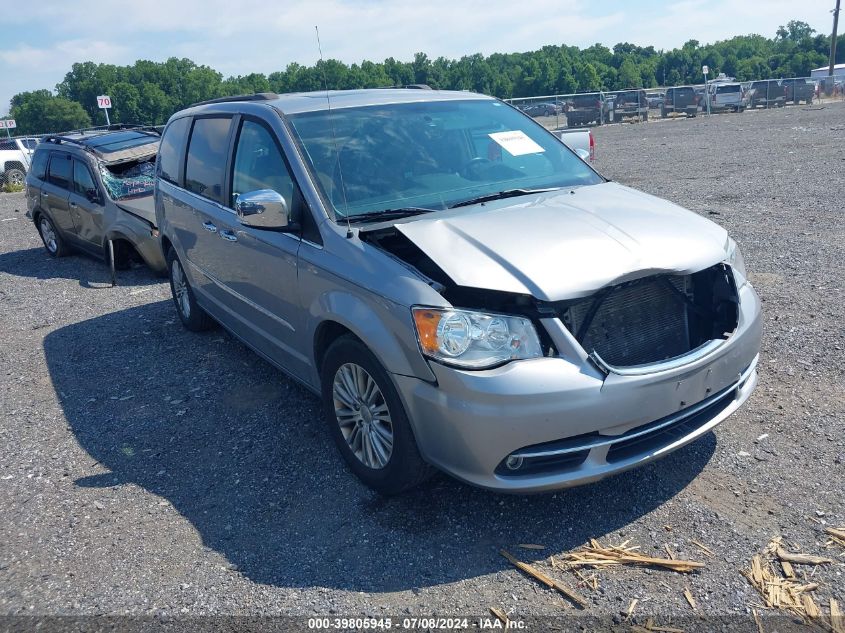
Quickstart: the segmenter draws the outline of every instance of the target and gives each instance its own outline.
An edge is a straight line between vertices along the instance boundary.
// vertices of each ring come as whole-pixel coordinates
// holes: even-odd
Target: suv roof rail
[[[84,142],[84,134],[91,132],[103,132],[125,130],[133,130],[154,136],[161,136],[161,131],[154,126],[148,126],[136,124],[121,124],[123,123],[104,126],[98,126],[65,132],[45,135],[40,137],[40,142],[58,144],[67,143],[76,145],[88,150],[92,149]],[[83,138],[73,138],[69,136],[76,134],[83,135]]]
[[[241,95],[221,97],[207,100],[191,104],[189,107],[220,103],[233,102],[264,101],[273,100],[278,98],[278,94],[271,92],[264,92],[245,95]]]
[[[135,130],[157,132],[155,126],[129,123],[117,123],[109,125],[95,126],[50,134],[45,136],[63,136],[73,134],[84,134],[90,132],[100,132],[126,130]]]

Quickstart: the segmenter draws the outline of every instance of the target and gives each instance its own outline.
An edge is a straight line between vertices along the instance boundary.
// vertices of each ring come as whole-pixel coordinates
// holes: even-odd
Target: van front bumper
[[[510,492],[538,492],[588,483],[657,459],[709,432],[741,406],[754,390],[762,329],[759,299],[749,283],[740,290],[740,318],[736,332],[709,354],[679,366],[640,375],[604,374],[591,364],[558,357],[514,362],[492,370],[467,371],[430,363],[438,383],[434,384],[409,376],[393,376],[410,418],[421,454],[429,462],[461,480],[485,488]]]

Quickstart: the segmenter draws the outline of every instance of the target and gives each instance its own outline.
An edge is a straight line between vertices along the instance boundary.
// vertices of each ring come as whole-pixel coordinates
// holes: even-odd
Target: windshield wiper
[[[347,219],[351,223],[374,220],[387,220],[403,218],[422,214],[437,211],[437,209],[418,207],[404,207],[402,208],[388,209],[381,211],[375,211],[347,216],[339,216],[340,221]]]
[[[495,193],[487,194],[459,202],[452,205],[448,208],[454,208],[472,205],[496,200],[533,194],[560,190],[563,187],[552,187],[550,188],[524,189],[512,189],[500,191]]]

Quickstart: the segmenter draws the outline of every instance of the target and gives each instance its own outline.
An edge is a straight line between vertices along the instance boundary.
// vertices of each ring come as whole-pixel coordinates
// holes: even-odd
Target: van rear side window
[[[179,184],[180,160],[191,119],[186,117],[174,121],[168,126],[160,143],[158,162],[158,176],[174,184]]]
[[[225,204],[223,197],[224,177],[231,117],[224,118],[207,118],[195,119],[188,148],[185,178],[185,188],[221,204]]]

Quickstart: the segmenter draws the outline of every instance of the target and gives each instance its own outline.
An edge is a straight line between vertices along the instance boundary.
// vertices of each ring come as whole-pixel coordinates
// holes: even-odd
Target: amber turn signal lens
[[[416,308],[412,311],[420,343],[422,348],[425,353],[433,354],[438,351],[437,334],[438,326],[442,317],[442,313],[436,311],[423,308]]]

